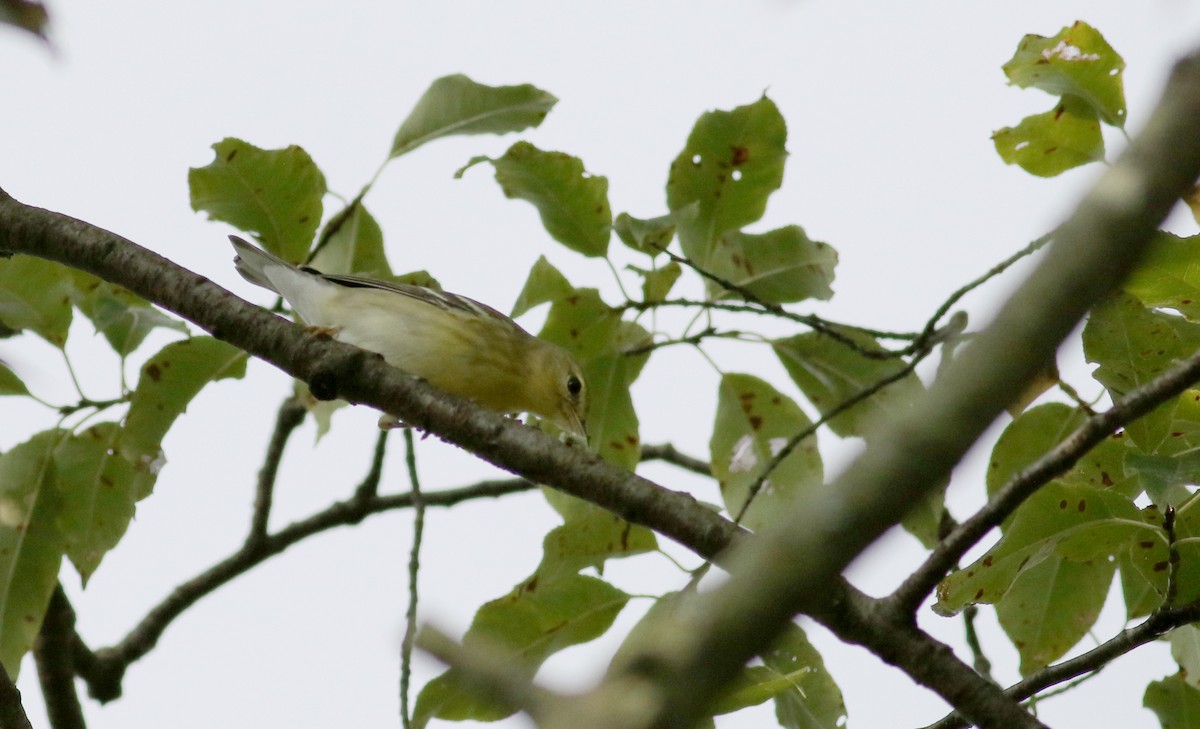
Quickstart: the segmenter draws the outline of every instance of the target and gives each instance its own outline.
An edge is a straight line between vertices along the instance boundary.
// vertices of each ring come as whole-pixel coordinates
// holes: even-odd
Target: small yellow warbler
[[[292,265],[238,237],[229,236],[237,253],[234,265],[246,280],[280,294],[309,326],[330,331],[336,339],[382,355],[387,362],[444,390],[473,400],[483,406],[502,413],[529,412],[550,420],[566,431],[585,437],[586,389],[581,370],[569,353],[560,347],[530,335],[506,315],[468,298],[423,287],[353,276],[329,275]]]

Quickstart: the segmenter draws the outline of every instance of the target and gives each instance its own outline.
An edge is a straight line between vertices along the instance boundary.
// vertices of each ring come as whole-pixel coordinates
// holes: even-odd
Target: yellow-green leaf
[[[238,139],[228,138],[213,145],[215,160],[207,166],[189,169],[188,177],[192,209],[207,212],[211,219],[223,221],[257,237],[265,249],[288,261],[296,263],[304,261],[321,220],[326,184],[324,176],[307,152],[295,145],[283,149],[264,150]]]
[[[72,271],[75,287],[74,302],[81,312],[88,317],[118,355],[126,356],[136,350],[152,330],[160,327],[167,328],[186,334],[188,330],[184,323],[153,307],[150,303],[121,287],[81,271]]]
[[[0,660],[10,676],[16,678],[23,655],[29,651],[38,632],[50,597],[56,584],[63,551],[63,541],[56,522],[62,508],[62,498],[55,486],[54,449],[66,435],[64,431],[50,430],[38,434],[0,456]]]
[[[1189,685],[1182,674],[1176,674],[1161,681],[1151,682],[1144,693],[1143,705],[1155,713],[1163,729],[1200,729],[1200,691]]]
[[[718,237],[710,255],[702,267],[708,272],[749,292],[755,299],[772,303],[790,303],[812,298],[826,300],[832,297],[831,285],[838,257],[836,251],[826,243],[811,240],[800,226],[791,225],[761,234],[751,234],[733,230]],[[725,289],[710,279],[705,282],[714,296],[722,295]]]
[[[1125,63],[1098,31],[1082,21],[1077,21],[1071,26],[1065,27],[1054,37],[1027,35],[1023,37],[1013,58],[1004,65],[1004,71],[1011,83],[1024,88],[1034,87],[1055,95],[1072,95],[1082,98],[1108,124],[1123,128],[1126,114],[1122,75]]]
[[[511,316],[515,318],[520,316],[538,305],[556,300],[572,294],[575,290],[563,274],[543,256],[539,256],[532,268],[512,310]]]
[[[85,586],[105,555],[120,541],[134,515],[134,504],[145,492],[144,478],[130,462],[115,451],[121,433],[119,425],[111,422],[93,425],[81,433],[64,439],[53,451],[59,490],[64,501],[58,523],[63,535],[67,555],[75,566]]]
[[[1006,164],[1016,164],[1029,173],[1042,177],[1052,177],[1074,168],[1104,159],[1105,149],[1099,120],[1094,109],[1076,96],[1065,96],[1054,109],[1046,113],[1028,116],[1015,127],[1005,127],[993,133],[992,138],[996,151]]]
[[[72,317],[72,296],[74,292],[71,269],[61,264],[26,255],[16,254],[9,258],[0,258],[0,323],[13,330],[31,330],[59,349],[65,346]]]
[[[621,241],[627,246],[637,251],[654,256],[666,249],[675,233],[676,224],[673,216],[669,214],[649,219],[640,219],[622,212],[614,220],[613,227]]]
[[[387,278],[393,274],[384,250],[382,229],[362,203],[358,202],[342,216],[337,216],[328,224],[338,226],[327,242],[312,259],[309,265],[323,273],[334,274],[352,274],[377,278]]]
[[[0,396],[9,395],[26,395],[30,393],[24,383],[8,365],[0,360]]]
[[[390,154],[392,159],[435,139],[451,135],[504,134],[538,126],[558,100],[554,96],[529,84],[495,87],[479,84],[461,73],[436,79],[422,96],[396,133]]]
[[[756,221],[762,217],[769,197],[782,183],[785,159],[786,123],[774,102],[764,96],[756,102],[727,111],[707,111],[696,122],[684,148],[672,163],[667,184],[668,209],[676,216],[681,244],[685,255],[703,269],[708,266],[716,240],[722,234]],[[693,206],[684,220],[677,215]]]
[[[546,152],[526,142],[517,142],[500,158],[492,160],[496,179],[507,197],[526,200],[535,206],[546,230],[554,239],[571,249],[587,256],[598,257],[606,254],[612,227],[612,216],[607,194],[608,178],[587,173],[581,160],[561,152]]]
[[[153,478],[165,461],[161,448],[162,440],[176,419],[203,387],[213,381],[226,378],[241,378],[245,373],[246,354],[233,346],[210,337],[196,337],[167,345],[143,365],[138,385],[132,396],[118,451],[142,472]]]
[[[599,579],[580,575],[568,575],[544,584],[535,577],[515,588],[510,594],[486,604],[480,608],[462,642],[468,650],[484,641],[489,649],[507,650],[514,676],[531,679],[543,662],[551,655],[567,647],[592,640],[606,632],[630,597]],[[419,694],[413,714],[413,725],[419,729],[427,725],[430,719],[492,721],[512,715],[512,709],[476,692],[455,668],[431,680]]]
[[[736,517],[749,498],[750,488],[793,437],[811,426],[811,421],[795,403],[763,380],[747,374],[725,374],[720,383],[716,420],[710,443],[713,476],[718,479],[727,510]],[[819,487],[823,479],[823,466],[817,447],[816,436],[804,438],[771,472],[741,522],[752,530],[759,530],[805,490]]]
[[[1175,309],[1191,321],[1200,321],[1200,236],[1182,237],[1160,231],[1154,237],[1137,267],[1122,287],[1147,306]]]
[[[826,334],[811,332],[772,342],[772,348],[792,379],[808,399],[823,415],[889,377],[899,376],[907,364],[900,358],[870,358],[862,352],[883,352],[876,340],[869,335],[851,330],[841,330],[842,334],[850,339],[857,347],[850,346]],[[916,375],[910,372],[859,403],[830,419],[828,425],[839,437],[862,436],[886,414],[902,412],[924,388]]]

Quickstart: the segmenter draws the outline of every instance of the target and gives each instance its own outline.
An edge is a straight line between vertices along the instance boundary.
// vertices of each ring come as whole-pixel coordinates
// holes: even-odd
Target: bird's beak
[[[585,444],[587,442],[588,436],[586,428],[586,423],[582,417],[571,404],[564,404],[561,410],[560,416],[558,424],[565,430],[574,434],[582,438]]]

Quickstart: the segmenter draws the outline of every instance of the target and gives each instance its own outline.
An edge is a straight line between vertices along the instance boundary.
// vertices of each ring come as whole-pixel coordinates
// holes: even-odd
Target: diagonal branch
[[[535,429],[488,411],[469,401],[445,393],[386,364],[381,357],[343,343],[313,334],[237,297],[209,281],[113,233],[60,214],[22,204],[0,190],[0,250],[34,255],[84,270],[123,287],[197,324],[211,334],[271,363],[308,384],[316,397],[370,405],[467,449],[495,465],[596,504],[635,524],[647,526],[709,558],[715,555],[740,532],[730,521],[698,505],[691,495],[666,489],[594,455],[569,447]]]
[[[999,525],[1039,488],[1068,470],[1089,451],[1118,429],[1144,415],[1171,398],[1176,397],[1200,378],[1200,352],[1167,370],[1151,381],[1129,393],[1106,411],[1091,418],[1038,460],[1012,477],[990,500],[985,506],[953,530],[934,550],[920,567],[900,585],[888,599],[894,609],[911,615],[941,579],[955,566],[965,553],[993,528]]]
[[[1156,227],[1200,173],[1200,54],[1177,63],[1160,103],[1148,123],[1054,235],[1055,241],[1036,269],[998,313],[994,321],[973,340],[904,418],[883,425],[865,452],[828,488],[803,496],[755,539],[746,541],[726,562],[731,577],[721,586],[694,599],[688,622],[692,640],[670,643],[646,629],[638,655],[651,656],[659,670],[642,680],[662,697],[653,725],[664,727],[692,727],[712,700],[751,657],[763,651],[798,612],[810,611],[831,582],[859,554],[945,478],[964,453],[1042,367],[1088,309],[1120,283],[1134,265]],[[957,708],[970,721],[985,727],[1029,725],[1030,716],[1010,701],[1004,711],[978,698],[992,695],[984,688],[964,693]],[[628,675],[615,675],[606,681],[628,680]]]

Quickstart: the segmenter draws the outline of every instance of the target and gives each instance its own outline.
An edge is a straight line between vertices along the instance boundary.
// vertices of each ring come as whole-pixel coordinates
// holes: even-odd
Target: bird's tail
[[[243,278],[254,284],[275,292],[280,293],[270,280],[266,272],[267,267],[282,267],[286,269],[294,267],[270,253],[246,240],[235,235],[230,235],[229,238],[237,254],[234,261],[237,270]]]

